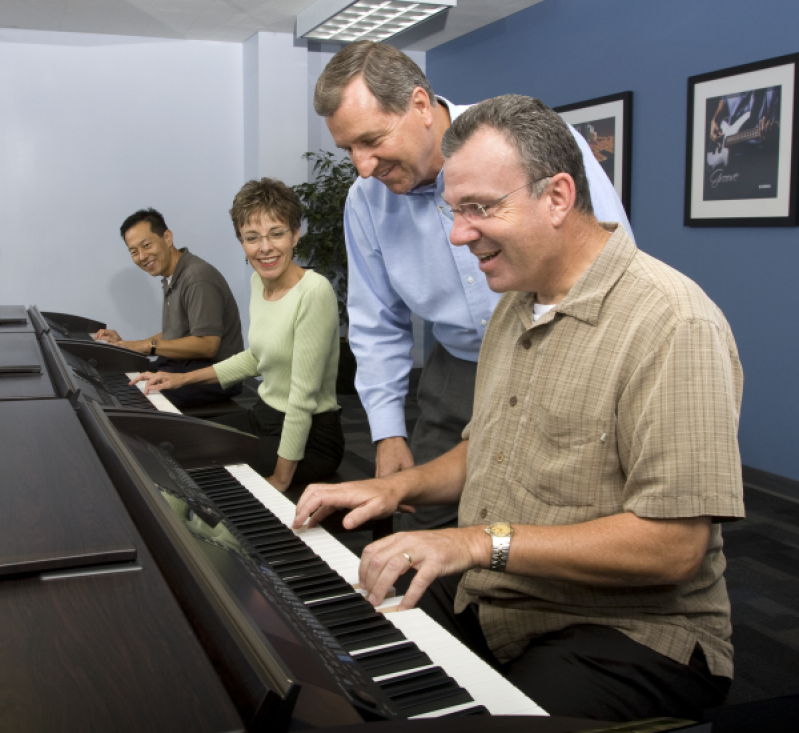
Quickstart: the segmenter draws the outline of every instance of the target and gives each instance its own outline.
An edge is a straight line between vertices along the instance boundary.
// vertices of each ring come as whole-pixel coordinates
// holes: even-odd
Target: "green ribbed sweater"
[[[259,276],[254,272],[251,281],[249,348],[213,366],[222,386],[226,388],[249,377],[260,375],[264,378],[258,390],[260,398],[273,408],[286,414],[277,455],[287,460],[298,461],[303,458],[312,415],[337,409],[336,385],[339,351],[339,328],[337,303],[333,289],[327,279],[309,269],[299,282],[277,302],[266,302],[263,297],[263,285]]]

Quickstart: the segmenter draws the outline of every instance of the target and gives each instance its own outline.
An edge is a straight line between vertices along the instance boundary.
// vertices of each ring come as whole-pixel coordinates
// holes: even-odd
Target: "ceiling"
[[[0,0],[0,28],[17,28],[21,29],[231,42],[242,42],[258,31],[293,33],[295,16],[311,4],[313,0]],[[396,37],[391,44],[406,50],[427,51],[445,42],[538,3],[543,0],[458,0],[457,7]]]

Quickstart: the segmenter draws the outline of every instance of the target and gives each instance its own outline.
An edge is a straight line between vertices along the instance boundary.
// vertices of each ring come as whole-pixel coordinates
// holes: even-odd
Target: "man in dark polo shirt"
[[[101,329],[94,338],[147,355],[158,356],[152,370],[184,373],[209,366],[244,350],[238,307],[229,287],[221,273],[205,261],[189,252],[187,248],[177,249],[173,243],[173,236],[160,212],[151,208],[138,211],[126,219],[119,230],[135,264],[153,277],[161,277],[164,293],[162,331],[146,339],[129,341],[122,339],[115,330]],[[219,384],[204,384],[163,391],[164,395],[179,409],[215,402],[241,392],[241,384],[224,391]]]

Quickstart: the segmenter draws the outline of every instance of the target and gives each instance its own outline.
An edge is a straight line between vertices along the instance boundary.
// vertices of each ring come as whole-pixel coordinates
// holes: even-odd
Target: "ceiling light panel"
[[[319,0],[297,16],[295,36],[307,39],[328,42],[348,43],[359,40],[383,41],[456,5],[456,0],[356,0]]]

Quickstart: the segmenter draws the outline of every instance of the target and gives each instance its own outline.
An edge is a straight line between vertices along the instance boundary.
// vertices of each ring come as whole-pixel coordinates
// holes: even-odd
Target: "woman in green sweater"
[[[296,264],[292,255],[300,234],[302,206],[295,192],[277,180],[265,178],[245,184],[236,196],[230,212],[236,234],[254,271],[251,281],[249,348],[211,367],[183,374],[158,372],[141,374],[135,381],[148,380],[145,391],[171,389],[189,384],[219,383],[226,388],[249,377],[260,375],[259,403],[246,413],[222,417],[214,421],[260,437],[258,464],[254,466],[277,490],[284,491],[293,483],[309,483],[324,479],[335,472],[343,458],[344,441],[335,389],[339,350],[338,308],[334,292],[327,279]]]

